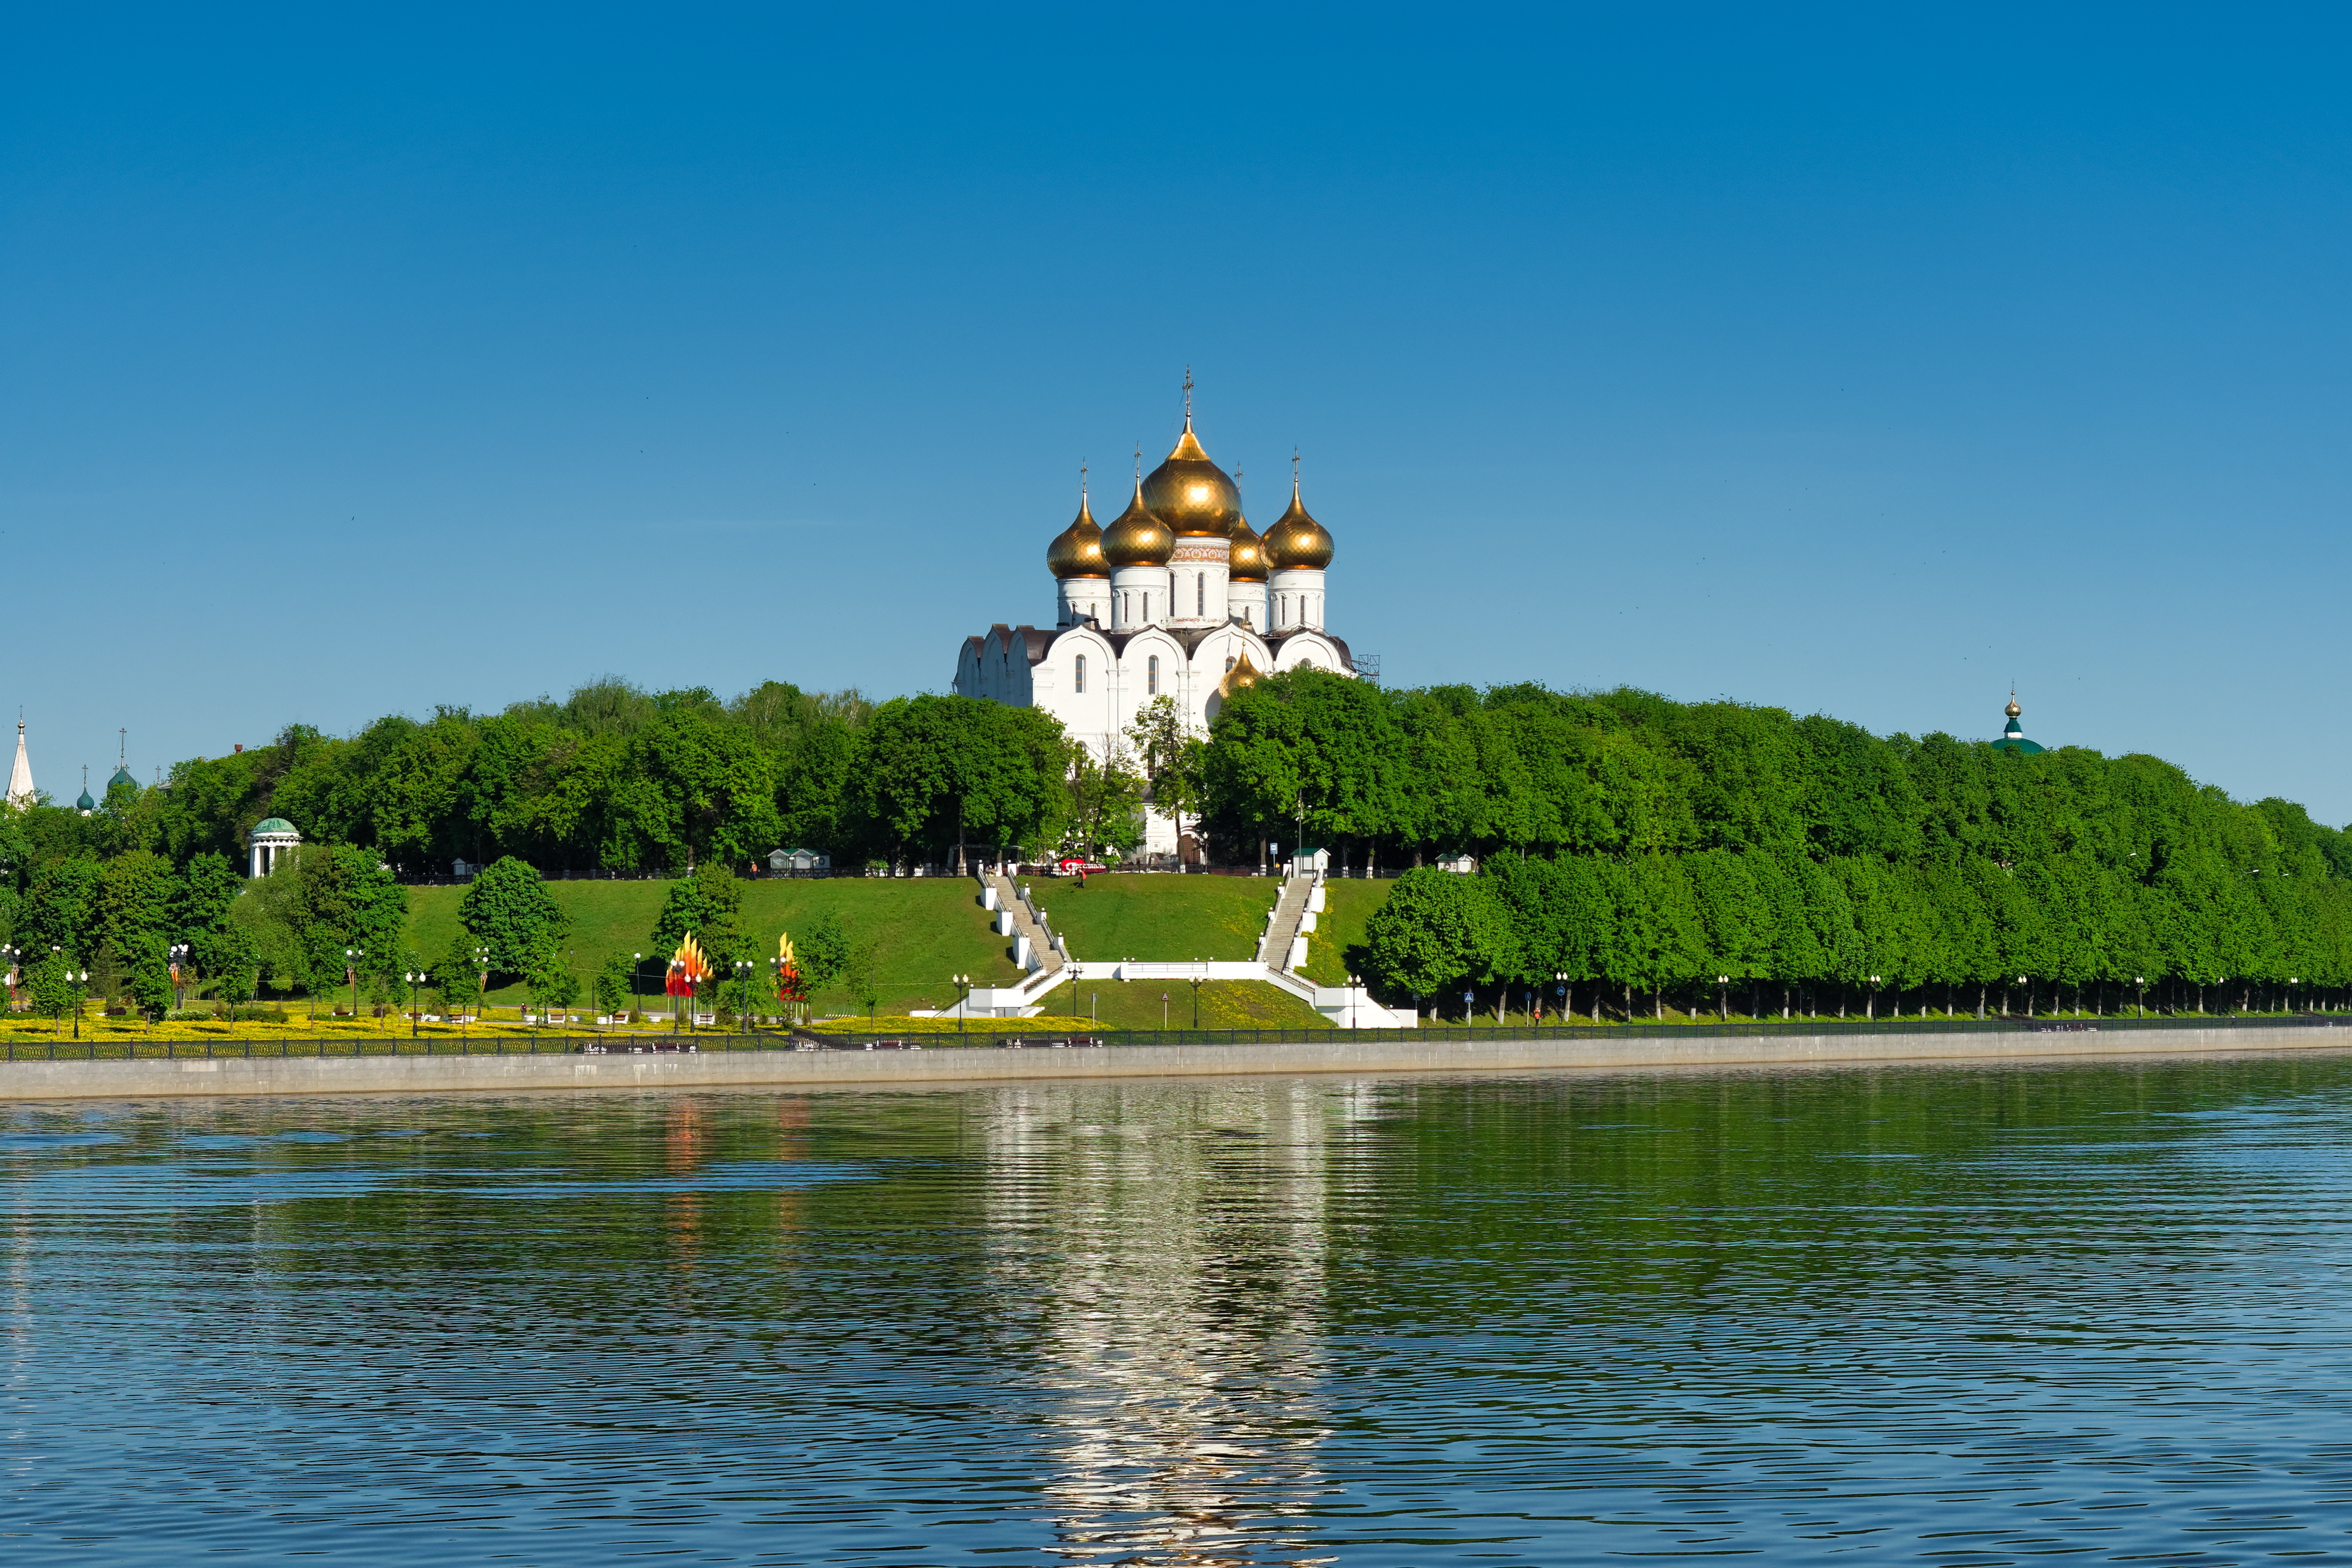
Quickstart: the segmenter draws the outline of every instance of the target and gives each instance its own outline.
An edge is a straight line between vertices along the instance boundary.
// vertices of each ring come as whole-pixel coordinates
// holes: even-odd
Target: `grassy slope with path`
[[[748,883],[742,919],[767,949],[779,931],[796,929],[830,904],[854,936],[877,940],[884,1013],[949,1005],[956,995],[945,976],[965,972],[982,984],[1009,984],[1020,977],[977,900],[977,884],[961,879],[776,879]],[[1034,896],[1081,959],[1251,959],[1278,886],[1273,879],[1113,872],[1090,879],[1083,892],[1068,879],[1034,879]],[[552,881],[546,886],[572,918],[572,967],[585,980],[612,954],[644,951],[669,885],[659,881]],[[1076,1013],[1084,1019],[1091,1005],[1105,1026],[1157,1028],[1166,990],[1171,1021],[1190,1026],[1192,996],[1188,983],[1104,982],[1081,982]],[[1257,983],[1213,983],[1202,991],[1202,1025],[1210,1027],[1313,1027],[1327,1023],[1302,1002]],[[1363,923],[1391,883],[1334,881],[1322,927],[1309,945],[1309,974],[1323,984],[1340,984],[1347,971],[1334,942],[1360,942]],[[458,886],[411,889],[407,944],[428,956],[439,954],[457,934]],[[819,1015],[850,1012],[856,1005],[837,984],[814,997]],[[491,993],[493,1005],[522,1000],[520,985]],[[1070,1006],[1066,986],[1045,1000],[1056,1015]]]
[[[979,907],[977,884],[966,879],[765,879],[746,884],[741,921],[769,953],[779,932],[801,928],[823,908],[834,908],[854,940],[876,941],[882,1012],[947,1005],[957,995],[947,976],[969,973],[980,984],[1010,984],[1018,979],[1007,941],[995,935],[990,916]],[[586,982],[611,954],[644,952],[670,884],[660,881],[551,881],[546,886],[574,921],[569,939],[574,971]],[[457,934],[461,887],[411,888],[407,944],[430,957],[439,954]],[[812,998],[820,1013],[847,1011],[854,1004],[837,984]],[[524,995],[520,985],[491,993],[492,1003],[513,1003]]]
[[[1326,909],[1319,917],[1318,930],[1309,936],[1307,962],[1300,973],[1318,984],[1329,986],[1345,985],[1351,969],[1347,951],[1364,942],[1367,924],[1396,884],[1391,879],[1333,879],[1326,882]]]
[[[1028,881],[1034,901],[1047,915],[1055,931],[1066,937],[1072,955],[1089,963],[1130,959],[1165,961],[1255,959],[1258,942],[1279,891],[1280,881],[1270,879],[1142,873],[1107,873],[1089,877],[1082,890],[1075,879],[1041,878]]]

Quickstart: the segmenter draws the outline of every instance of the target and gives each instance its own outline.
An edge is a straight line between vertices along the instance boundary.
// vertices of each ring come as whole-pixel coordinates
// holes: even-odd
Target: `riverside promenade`
[[[874,1044],[841,1040],[794,1047],[705,1036],[692,1051],[551,1038],[460,1054],[303,1054],[292,1041],[254,1055],[188,1048],[132,1058],[18,1057],[0,1065],[0,1100],[489,1091],[916,1085],[1037,1079],[1089,1079],[1250,1074],[1483,1073],[1549,1069],[1630,1069],[1915,1063],[2352,1049],[2352,1016],[2226,1020],[2106,1020],[2092,1025],[1965,1024],[1950,1028],[1896,1026],[1647,1026],[1534,1033],[1467,1029],[1302,1032],[1275,1038],[1181,1033],[1166,1044],[1130,1035],[1100,1046],[1051,1043],[1059,1037],[959,1045],[952,1035]],[[603,1053],[581,1051],[582,1044],[610,1045]]]

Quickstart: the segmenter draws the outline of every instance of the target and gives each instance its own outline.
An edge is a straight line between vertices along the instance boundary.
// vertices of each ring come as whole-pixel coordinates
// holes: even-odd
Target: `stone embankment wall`
[[[2352,1048],[2352,1027],[2192,1027],[2104,1032],[1937,1033],[1907,1030],[1849,1035],[1736,1034],[1569,1039],[1395,1039],[1074,1048],[939,1047],[919,1050],[719,1051],[703,1054],[434,1056],[44,1061],[0,1063],[0,1100],[546,1090],[938,1084],[1031,1079],[1130,1078],[1234,1074],[1487,1072],[1555,1068],[1639,1068],[2044,1059]]]

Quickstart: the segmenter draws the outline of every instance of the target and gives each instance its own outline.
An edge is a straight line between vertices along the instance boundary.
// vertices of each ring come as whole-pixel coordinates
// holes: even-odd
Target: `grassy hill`
[[[949,1005],[957,994],[946,977],[962,972],[986,985],[1017,982],[1009,942],[996,936],[972,880],[946,879],[761,879],[746,886],[742,921],[770,950],[778,932],[801,929],[819,910],[831,907],[856,938],[877,942],[882,1014]],[[1072,879],[1033,880],[1035,899],[1080,959],[1250,960],[1279,886],[1273,879],[1112,873],[1090,878],[1082,892]],[[551,881],[547,888],[572,919],[569,963],[584,982],[612,955],[644,952],[670,884],[661,881]],[[1120,1027],[1159,1027],[1164,990],[1170,1022],[1190,1027],[1194,996],[1188,982],[1080,982],[1074,1004],[1066,985],[1045,999],[1048,1010]],[[1202,1027],[1327,1027],[1328,1022],[1303,1003],[1265,984],[1217,982],[1202,987]],[[1343,984],[1347,967],[1333,942],[1360,942],[1364,924],[1391,883],[1334,881],[1321,929],[1310,944],[1309,974],[1322,984]],[[461,887],[411,888],[406,944],[428,957],[440,954],[457,935]],[[837,985],[812,998],[820,1016],[855,1011],[853,1000]],[[490,993],[495,1005],[520,1003],[525,993],[518,984]]]
[[[1030,882],[1035,903],[1046,912],[1054,930],[1066,937],[1071,953],[1087,962],[1202,960],[1246,961],[1255,957],[1258,940],[1281,888],[1278,879],[1142,873],[1106,873],[1089,877],[1082,890],[1074,879],[1036,879]]]
[[[877,968],[885,1012],[948,1005],[958,994],[946,977],[962,972],[984,985],[1017,981],[1009,942],[995,935],[991,917],[979,906],[977,884],[966,879],[774,879],[750,882],[745,890],[742,922],[771,952],[777,934],[801,927],[821,909],[833,908],[855,940],[871,939],[878,944]],[[670,884],[661,881],[551,881],[547,887],[574,922],[567,945],[574,972],[588,979],[611,954],[644,952]],[[426,955],[438,955],[457,934],[461,886],[411,889],[407,944]],[[812,998],[820,1013],[849,1010],[854,1004],[835,986]],[[520,1001],[523,991],[518,985],[491,993],[494,1004]]]
[[[1366,928],[1373,913],[1384,903],[1395,882],[1386,879],[1335,879],[1326,882],[1326,910],[1318,919],[1318,929],[1309,938],[1307,963],[1299,973],[1321,985],[1344,985],[1351,970],[1346,951],[1364,942]]]

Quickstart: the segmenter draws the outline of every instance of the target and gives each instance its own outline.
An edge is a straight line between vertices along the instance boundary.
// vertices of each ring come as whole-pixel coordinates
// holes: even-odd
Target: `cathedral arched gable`
[[[1314,631],[1300,631],[1285,637],[1275,658],[1274,668],[1278,672],[1310,665],[1328,672],[1352,675],[1353,671],[1340,656],[1335,644]]]

